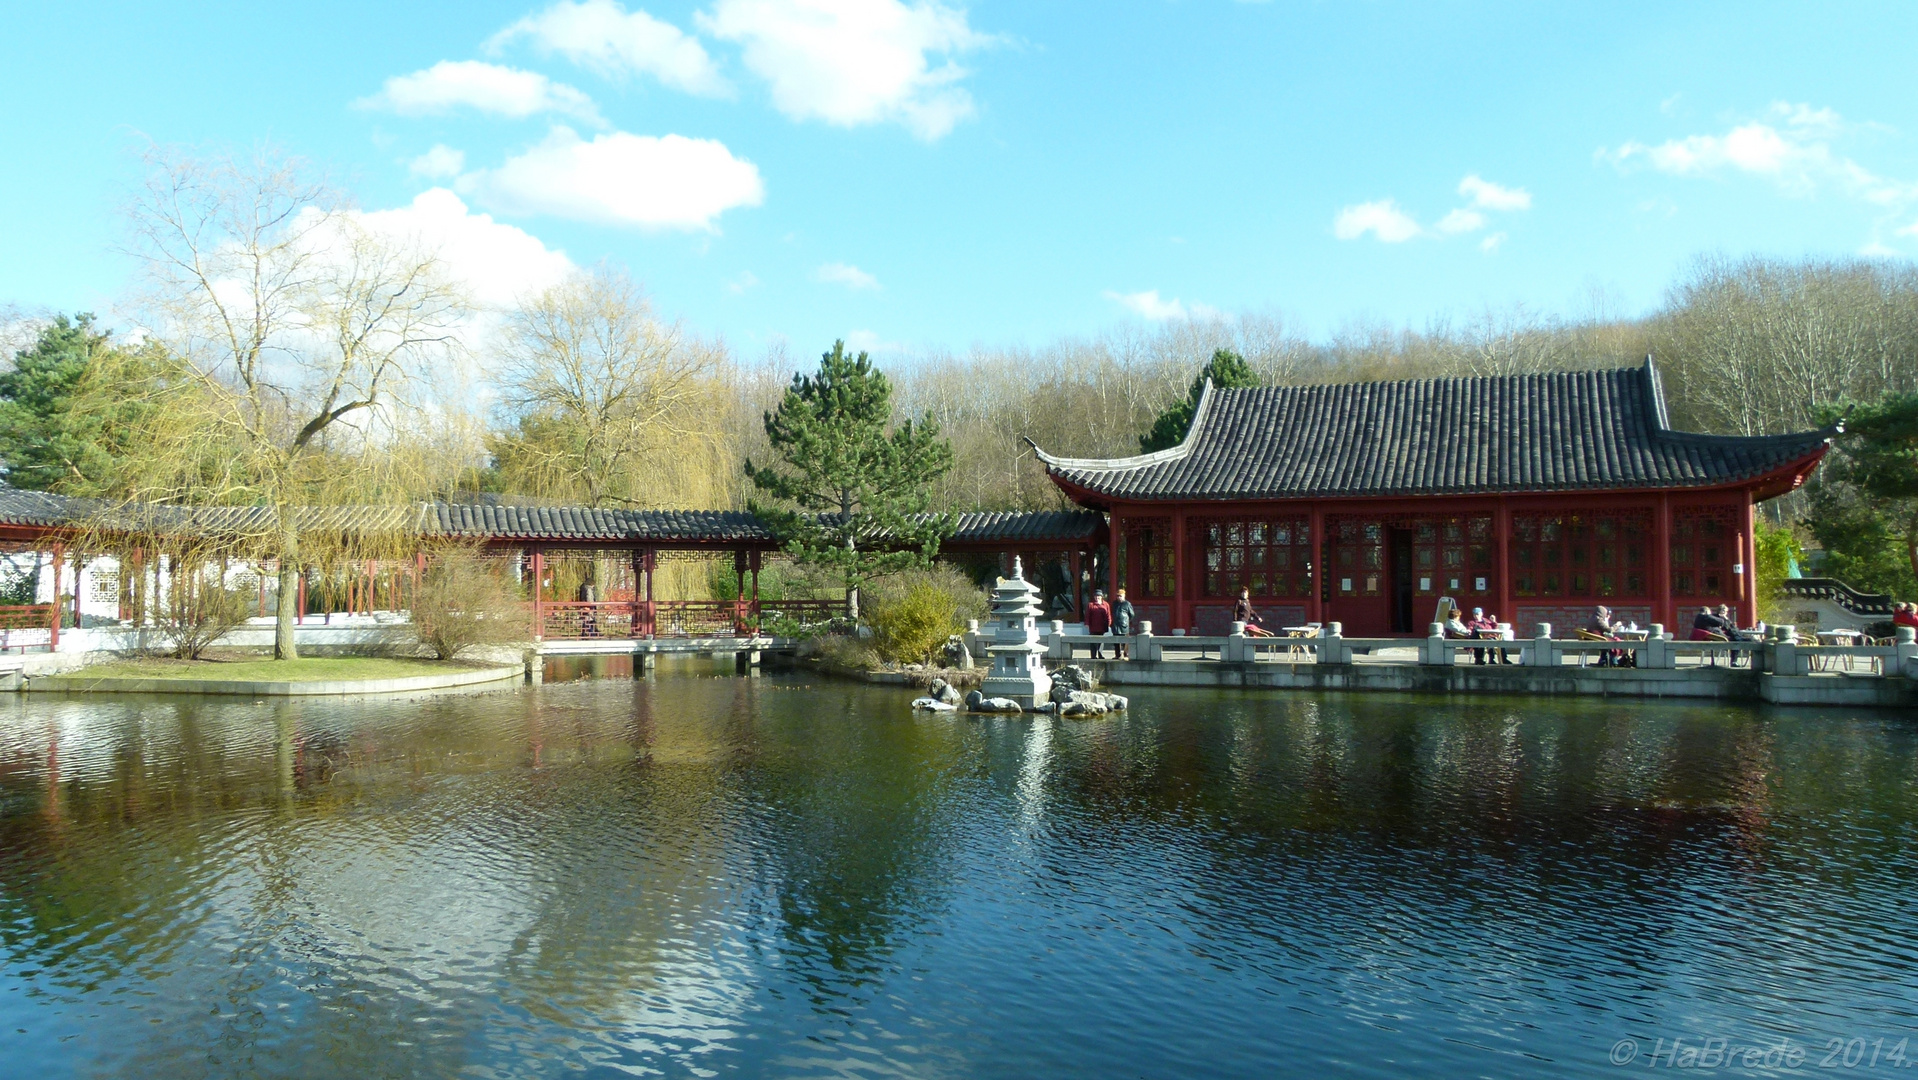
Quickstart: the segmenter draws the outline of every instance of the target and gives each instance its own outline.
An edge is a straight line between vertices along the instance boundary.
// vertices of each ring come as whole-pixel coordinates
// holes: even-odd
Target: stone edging
[[[23,689],[33,692],[75,692],[274,696],[329,696],[410,692],[456,688],[524,678],[523,666],[469,669],[441,674],[388,679],[312,681],[263,681],[121,678],[88,679],[82,674],[50,676],[28,680]]]

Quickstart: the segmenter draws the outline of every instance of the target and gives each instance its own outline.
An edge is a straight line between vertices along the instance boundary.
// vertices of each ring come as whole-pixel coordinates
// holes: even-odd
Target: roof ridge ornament
[[[1202,425],[1207,418],[1214,391],[1214,384],[1209,376],[1203,381],[1198,402],[1184,438],[1175,446],[1151,453],[1119,458],[1073,458],[1053,455],[1046,452],[1030,436],[1021,436],[1041,462],[1051,466],[1087,470],[1116,471],[1143,467],[1182,459],[1189,455],[1196,444]]]

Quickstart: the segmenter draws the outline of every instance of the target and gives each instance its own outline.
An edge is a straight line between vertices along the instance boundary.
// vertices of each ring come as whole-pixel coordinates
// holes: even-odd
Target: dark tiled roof
[[[984,543],[1024,541],[1090,540],[1103,523],[1102,515],[1088,511],[1042,511],[1030,512],[1002,511],[959,514],[957,527],[949,541],[960,543]]]
[[[1671,431],[1655,366],[1648,360],[1643,367],[1530,375],[1227,390],[1206,389],[1186,440],[1178,448],[1123,459],[1067,459],[1039,452],[1057,482],[1100,496],[1144,500],[1381,496],[1705,487],[1752,479],[1823,453],[1830,431],[1755,437],[1712,436]]]
[[[565,541],[663,542],[714,543],[770,540],[770,534],[753,514],[736,511],[685,511],[606,508],[484,505],[434,503],[421,506],[421,532],[431,535]]]
[[[42,492],[0,487],[0,525],[25,526],[58,526],[72,523],[76,514],[76,499]]]
[[[301,511],[302,530],[452,536],[480,539],[633,544],[771,544],[772,535],[754,515],[744,512],[428,503],[410,506],[310,508]],[[143,531],[258,535],[271,527],[270,510],[262,507],[193,507],[112,505],[46,493],[0,487],[0,525],[54,527],[104,524]],[[1101,515],[1084,511],[960,513],[953,541],[973,543],[1090,539],[1101,525]]]

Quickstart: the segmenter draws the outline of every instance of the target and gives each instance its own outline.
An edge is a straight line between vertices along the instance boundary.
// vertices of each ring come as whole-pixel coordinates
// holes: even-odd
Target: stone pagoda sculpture
[[[986,648],[992,663],[980,689],[984,696],[1010,698],[1026,709],[1048,700],[1052,681],[1045,669],[1043,659],[1048,647],[1040,640],[1037,618],[1042,614],[1038,588],[1024,579],[1020,560],[1015,556],[1011,578],[998,579],[991,598],[991,618],[994,626],[993,644]]]

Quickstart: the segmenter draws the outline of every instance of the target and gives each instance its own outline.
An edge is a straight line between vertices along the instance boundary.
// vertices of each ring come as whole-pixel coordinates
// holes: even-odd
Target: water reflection
[[[781,675],[743,680],[704,660],[634,680],[604,677],[451,698],[302,702],[14,698],[0,705],[0,1052],[9,1072],[122,1075],[556,1075],[581,1069],[676,1074],[1180,1075],[1616,1073],[1604,1056],[1617,1038],[1705,1034],[1799,1039],[1916,1027],[1914,730],[1902,718],[1637,704],[1139,693],[1130,714],[1087,722],[913,715],[893,692]]]

